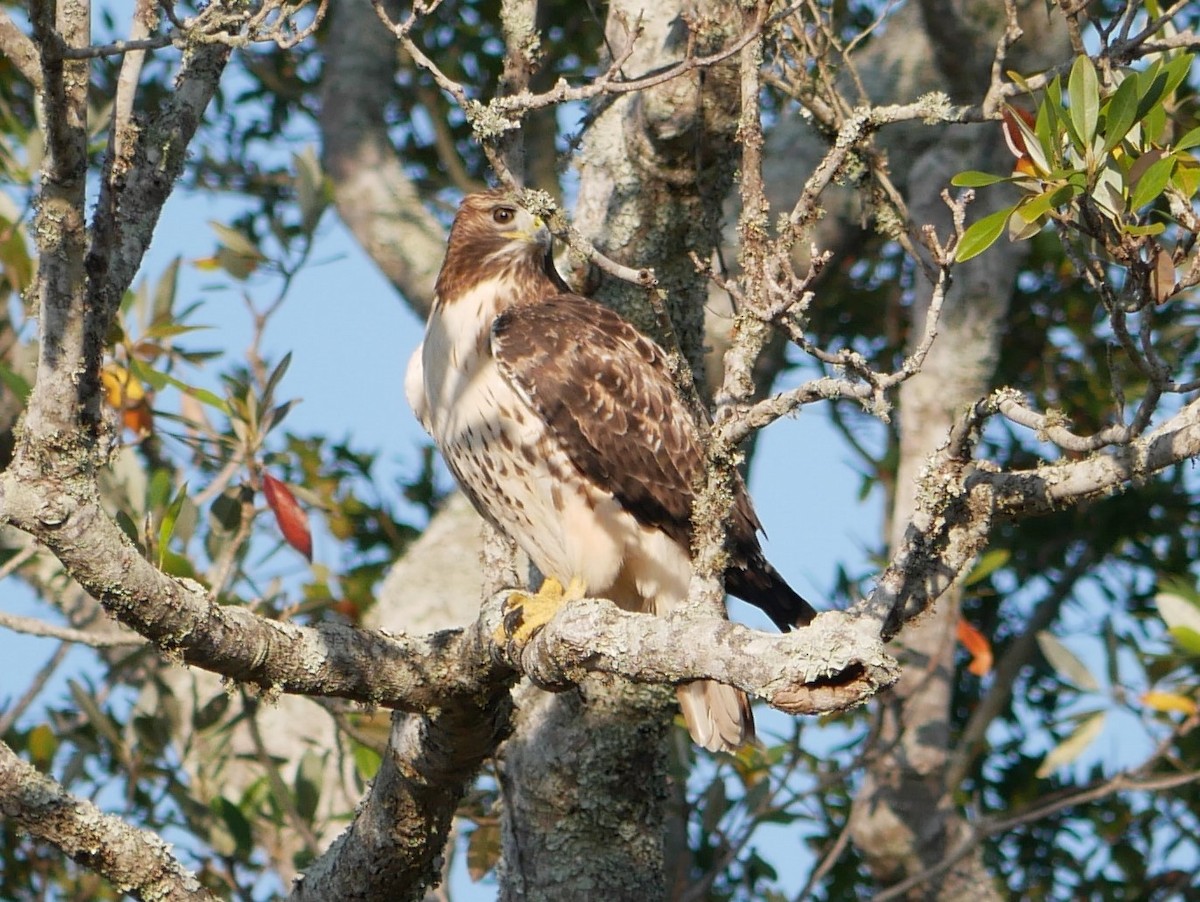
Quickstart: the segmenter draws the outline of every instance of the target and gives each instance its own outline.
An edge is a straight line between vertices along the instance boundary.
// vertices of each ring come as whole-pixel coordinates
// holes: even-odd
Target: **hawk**
[[[518,543],[545,577],[540,600],[606,597],[628,611],[664,614],[686,602],[691,571],[692,501],[705,470],[699,431],[672,382],[665,352],[609,308],[571,292],[553,266],[549,229],[503,190],[467,195],[453,222],[423,342],[411,359],[406,376],[407,398],[478,513]],[[742,482],[738,479],[729,540],[728,591],[762,608],[782,630],[808,623],[815,613],[764,558],[757,535],[761,528]],[[753,721],[745,693],[711,680],[679,685],[678,698],[692,739],[709,750],[732,750],[753,737]]]

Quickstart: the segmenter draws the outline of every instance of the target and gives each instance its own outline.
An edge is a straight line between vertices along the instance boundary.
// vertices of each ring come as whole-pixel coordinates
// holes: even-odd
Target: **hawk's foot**
[[[564,603],[586,597],[586,587],[578,577],[573,578],[565,589],[559,580],[553,577],[546,577],[537,593],[513,592],[505,602],[502,623],[493,638],[498,642],[512,641],[519,646],[525,646],[550,620]]]

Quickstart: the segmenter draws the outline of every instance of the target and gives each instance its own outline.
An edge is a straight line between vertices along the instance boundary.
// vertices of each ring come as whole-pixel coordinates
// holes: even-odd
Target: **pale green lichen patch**
[[[949,96],[943,92],[935,91],[921,96],[917,102],[923,116],[923,122],[928,125],[935,125],[946,121],[950,118],[951,108],[951,102]]]
[[[508,132],[520,128],[520,118],[512,118],[506,108],[510,104],[494,101],[485,105],[472,99],[465,104],[464,111],[477,138],[482,141],[494,141]]]

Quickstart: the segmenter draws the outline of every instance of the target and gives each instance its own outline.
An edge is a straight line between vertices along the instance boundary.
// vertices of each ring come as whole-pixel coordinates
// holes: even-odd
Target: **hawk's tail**
[[[756,551],[740,561],[730,566],[726,573],[726,587],[728,592],[762,609],[782,632],[807,624],[815,617],[816,612],[807,601],[791,588],[760,551]]]
[[[747,695],[740,690],[711,680],[701,680],[677,686],[677,697],[690,734],[695,743],[711,751],[733,751],[754,738],[754,722]]]

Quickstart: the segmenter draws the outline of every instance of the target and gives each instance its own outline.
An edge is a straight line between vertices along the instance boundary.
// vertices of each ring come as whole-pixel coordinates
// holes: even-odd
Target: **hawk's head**
[[[551,235],[544,222],[517,204],[512,195],[503,189],[467,195],[463,200],[451,228],[446,257],[436,283],[437,296],[444,302],[450,302],[485,280],[502,277],[520,280],[549,276],[553,269],[550,255]]]

